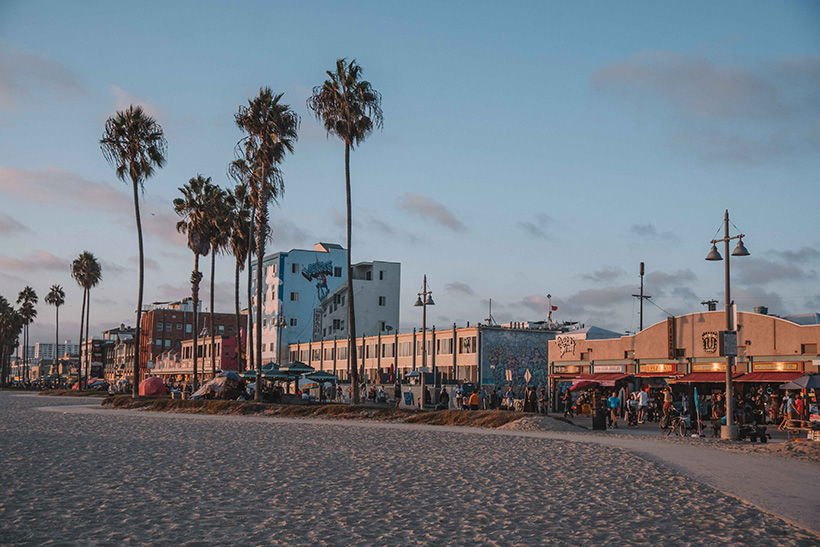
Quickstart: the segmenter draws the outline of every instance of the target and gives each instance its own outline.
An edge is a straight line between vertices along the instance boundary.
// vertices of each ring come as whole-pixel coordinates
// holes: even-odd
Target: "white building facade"
[[[53,360],[55,357],[55,344],[48,342],[37,342],[34,347],[34,360],[43,359]],[[79,350],[79,344],[72,344],[70,340],[66,340],[62,343],[58,344],[56,357],[59,358],[72,354],[77,354]]]
[[[400,312],[400,280],[401,264],[396,262],[372,261],[353,265],[353,285],[355,304],[357,336],[371,336],[388,334],[398,328]],[[343,339],[349,336],[347,284],[345,283],[329,294],[322,302],[322,333],[321,340]]]
[[[322,302],[326,296],[346,282],[347,260],[347,251],[338,244],[317,243],[312,250],[298,249],[267,255],[262,261],[263,293],[261,338],[263,363],[272,360],[278,363],[282,360],[276,356],[280,347],[282,358],[287,361],[286,349],[288,344],[322,339]],[[256,319],[256,304],[257,260],[251,263],[252,270],[250,319],[253,323],[254,355],[256,351],[257,328]],[[285,326],[280,329],[275,325],[281,316]],[[282,337],[281,347],[277,338],[279,330]]]

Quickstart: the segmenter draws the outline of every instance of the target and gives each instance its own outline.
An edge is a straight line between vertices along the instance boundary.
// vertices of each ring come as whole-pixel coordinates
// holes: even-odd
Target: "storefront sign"
[[[643,364],[639,366],[639,373],[670,373],[675,372],[676,368],[674,364]]]
[[[593,365],[593,373],[623,373],[626,365]]]
[[[718,333],[714,331],[704,332],[702,335],[702,342],[704,351],[709,354],[713,354],[717,352],[718,348]]]
[[[575,365],[555,365],[554,368],[554,374],[576,374],[580,372],[580,367]]]
[[[562,357],[567,353],[575,354],[575,339],[571,337],[567,336],[559,336],[555,339]]]
[[[753,363],[753,369],[755,372],[760,371],[799,371],[800,369],[798,363],[794,362],[770,362],[766,363]]]
[[[737,356],[737,331],[721,331],[720,348],[720,356]]]
[[[675,323],[675,319],[672,317],[667,317],[667,325],[668,359],[676,359],[676,346]]]
[[[692,372],[725,372],[726,368],[726,363],[706,363],[704,364],[692,364]]]

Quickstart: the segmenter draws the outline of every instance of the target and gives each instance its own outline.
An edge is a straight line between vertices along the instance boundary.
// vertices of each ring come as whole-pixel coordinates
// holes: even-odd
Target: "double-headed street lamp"
[[[421,390],[422,409],[424,404],[425,391],[424,380],[424,374],[426,373],[427,359],[426,334],[426,307],[429,305],[436,305],[431,296],[433,291],[427,291],[426,274],[424,274],[423,289],[418,295],[417,301],[414,304],[415,307],[422,307],[423,309],[422,351],[422,363]],[[436,378],[433,382],[437,382]]]
[[[750,254],[741,241],[745,234],[729,237],[729,215],[727,209],[724,218],[724,238],[711,240],[712,247],[705,260],[718,261],[723,260],[715,244],[722,241],[725,245],[725,290],[726,312],[726,332],[722,336],[724,351],[727,360],[726,367],[726,393],[725,397],[726,419],[726,425],[721,427],[721,439],[738,439],[738,429],[734,422],[733,413],[734,400],[732,378],[737,346],[736,341],[736,334],[734,330],[731,295],[730,290],[730,263],[729,242],[734,239],[739,239],[736,248],[732,251],[731,256],[746,256]],[[733,333],[735,342],[734,346],[725,343],[728,333]]]

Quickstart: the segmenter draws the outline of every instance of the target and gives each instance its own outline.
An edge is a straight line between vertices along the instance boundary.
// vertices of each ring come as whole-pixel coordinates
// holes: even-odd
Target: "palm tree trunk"
[[[86,296],[86,289],[83,289],[83,295],[81,315],[80,333],[79,340],[78,363],[78,391],[82,386],[82,359],[83,329],[85,316]]]
[[[254,223],[253,219],[250,223],[248,246],[247,268],[248,280],[247,290],[248,296],[248,319],[247,324],[248,370],[255,369],[254,348],[254,341],[253,337],[254,333],[253,315],[252,282],[252,271],[251,264],[253,253],[254,231]],[[256,216],[255,206],[252,211],[252,219]]]
[[[90,312],[90,287],[88,290],[88,300],[86,308],[86,320],[85,324],[86,332],[86,377],[86,382],[90,377],[90,372],[91,358],[92,352],[91,350],[92,342],[89,336]],[[86,384],[86,388],[88,387]]]
[[[198,303],[199,281],[199,254],[195,252],[195,265],[192,278],[193,321],[193,386],[192,393],[198,389],[197,362],[198,340]]]
[[[55,331],[55,346],[51,373],[54,374],[57,369],[58,348],[59,344],[59,305],[55,306],[56,310],[56,315],[55,324],[56,322]]]
[[[139,258],[139,272],[138,295],[137,312],[135,332],[135,345],[134,356],[133,379],[132,397],[136,399],[139,395],[140,362],[141,330],[141,316],[143,299],[144,279],[144,257],[143,240],[139,204],[137,177],[132,171],[131,175],[133,190],[136,224],[138,236]]]
[[[267,196],[261,187],[260,192],[261,197],[256,219],[257,223],[256,237],[257,249],[257,265],[256,272],[257,284],[256,288],[257,298],[256,306],[257,310],[256,319],[256,348],[257,352],[256,357],[257,383],[255,394],[255,401],[261,401],[260,387],[260,383],[262,364],[262,333],[261,329],[262,319],[262,270],[265,245],[266,227],[264,225],[267,221]],[[263,168],[259,186],[265,185],[265,173]]]
[[[209,328],[211,336],[211,344],[210,348],[211,354],[211,378],[216,377],[215,366],[215,337],[214,314],[214,296],[215,262],[216,248],[211,248],[211,263],[210,296],[210,307]]]
[[[353,285],[351,250],[351,230],[352,220],[350,172],[350,145],[346,141],[345,149],[346,204],[347,224],[347,279],[349,335],[349,351],[353,365],[351,369],[352,398],[354,405],[360,402],[358,382],[359,378],[357,362],[355,316]]]
[[[235,321],[236,319],[235,332],[237,341],[236,346],[238,354],[238,366],[239,372],[244,371],[242,356],[241,334],[240,329],[240,304],[239,300],[240,262],[241,258],[237,256],[235,263]]]

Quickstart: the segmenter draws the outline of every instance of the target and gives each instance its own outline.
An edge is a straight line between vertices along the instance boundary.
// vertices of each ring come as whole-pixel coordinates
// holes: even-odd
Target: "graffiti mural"
[[[548,342],[554,338],[554,333],[542,331],[527,332],[496,329],[481,329],[481,376],[483,385],[543,386],[547,385],[549,365],[548,352]],[[527,370],[531,376],[528,383],[526,379]]]
[[[333,275],[333,268],[332,261],[318,261],[303,267],[301,274],[309,281],[316,281],[316,285],[319,301],[321,301],[329,294],[326,278]]]

